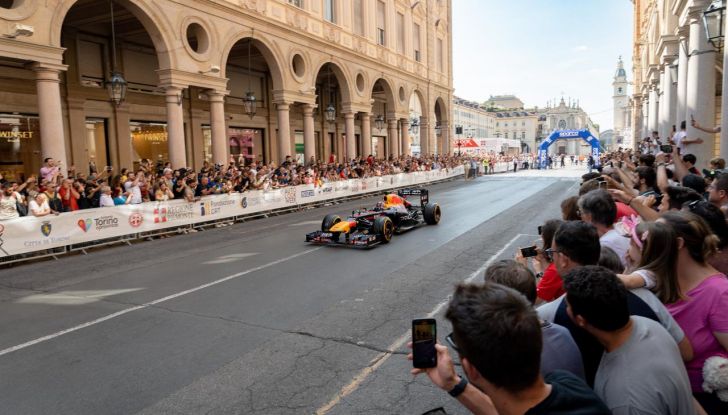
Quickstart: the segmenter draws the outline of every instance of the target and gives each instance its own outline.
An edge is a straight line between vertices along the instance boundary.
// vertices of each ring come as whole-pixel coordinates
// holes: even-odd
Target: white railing
[[[0,262],[5,262],[6,257],[32,253],[45,253],[53,255],[78,247],[102,244],[106,241],[120,242],[125,236],[129,240],[182,227],[189,227],[200,224],[285,209],[292,209],[298,206],[318,203],[402,187],[423,184],[452,178],[463,174],[463,166],[454,168],[334,182],[321,186],[303,185],[271,190],[208,196],[194,202],[176,200],[82,210],[37,218],[30,216],[0,222]]]

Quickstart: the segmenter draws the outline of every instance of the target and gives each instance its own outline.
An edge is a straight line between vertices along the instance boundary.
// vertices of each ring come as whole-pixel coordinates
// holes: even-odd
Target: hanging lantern
[[[252,91],[248,91],[243,99],[244,113],[252,119],[256,115],[257,105],[256,97]]]
[[[110,99],[117,107],[124,102],[127,90],[127,83],[121,74],[121,73],[114,71],[112,73],[110,81],[107,82],[107,88]]]
[[[411,134],[417,135],[419,132],[419,121],[417,117],[413,117],[410,122],[410,131],[413,133]]]
[[[707,39],[716,49],[721,49],[724,42],[724,23],[726,6],[722,0],[713,0],[708,9],[703,12],[703,20],[706,33]]]
[[[128,85],[121,73],[116,70],[116,47],[115,24],[113,0],[109,0],[110,8],[111,29],[112,63],[111,79],[106,84],[110,100],[117,107],[121,105],[125,99]]]
[[[383,130],[385,125],[385,120],[383,115],[378,115],[375,119],[375,126],[377,129],[378,130]]]
[[[333,104],[334,103],[329,103],[325,111],[325,117],[326,121],[330,123],[334,123],[336,120],[336,109]]]
[[[436,135],[441,135],[442,131],[442,127],[440,123],[441,122],[437,122],[435,127],[435,131]]]

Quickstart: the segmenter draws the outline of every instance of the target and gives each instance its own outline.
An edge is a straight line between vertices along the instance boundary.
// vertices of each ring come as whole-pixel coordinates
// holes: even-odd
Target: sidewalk
[[[563,168],[559,168],[543,170],[532,169],[526,170],[518,170],[515,174],[511,171],[507,173],[496,174],[494,177],[539,177],[562,178],[579,178],[584,174],[588,173],[587,165],[569,166],[567,162],[567,166]]]

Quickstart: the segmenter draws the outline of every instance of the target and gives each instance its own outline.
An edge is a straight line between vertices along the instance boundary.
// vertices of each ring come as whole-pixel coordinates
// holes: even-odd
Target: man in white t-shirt
[[[673,138],[673,143],[677,146],[680,155],[689,154],[695,154],[695,144],[702,144],[703,140],[699,138],[695,139],[688,139],[686,129],[686,121],[681,121],[680,131],[675,134]]]
[[[124,187],[127,192],[131,192],[131,204],[138,204],[142,203],[142,199],[141,190],[139,184],[142,173],[137,174],[130,172],[127,180],[124,184]]]
[[[591,224],[597,229],[601,246],[611,248],[619,257],[623,265],[627,267],[626,255],[630,245],[629,239],[623,236],[613,228],[616,220],[617,208],[613,199],[607,191],[602,189],[598,189],[589,192],[581,197],[578,202],[582,220],[587,223]]]

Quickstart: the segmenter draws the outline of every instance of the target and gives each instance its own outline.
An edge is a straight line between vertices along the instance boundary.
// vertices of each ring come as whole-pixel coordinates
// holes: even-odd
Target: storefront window
[[[0,172],[7,181],[24,181],[32,174],[37,175],[42,164],[40,142],[39,118],[35,116],[14,115],[0,114]]]
[[[155,123],[136,121],[130,122],[130,131],[135,164],[142,159],[149,159],[152,163],[165,162],[169,160],[168,151],[168,136],[166,123]]]
[[[203,161],[210,162],[212,161],[212,146],[211,127],[208,125],[202,125],[203,141]]]
[[[228,130],[229,153],[234,157],[236,161],[242,156],[246,165],[256,160],[263,161],[263,130],[259,129],[231,127]]]

